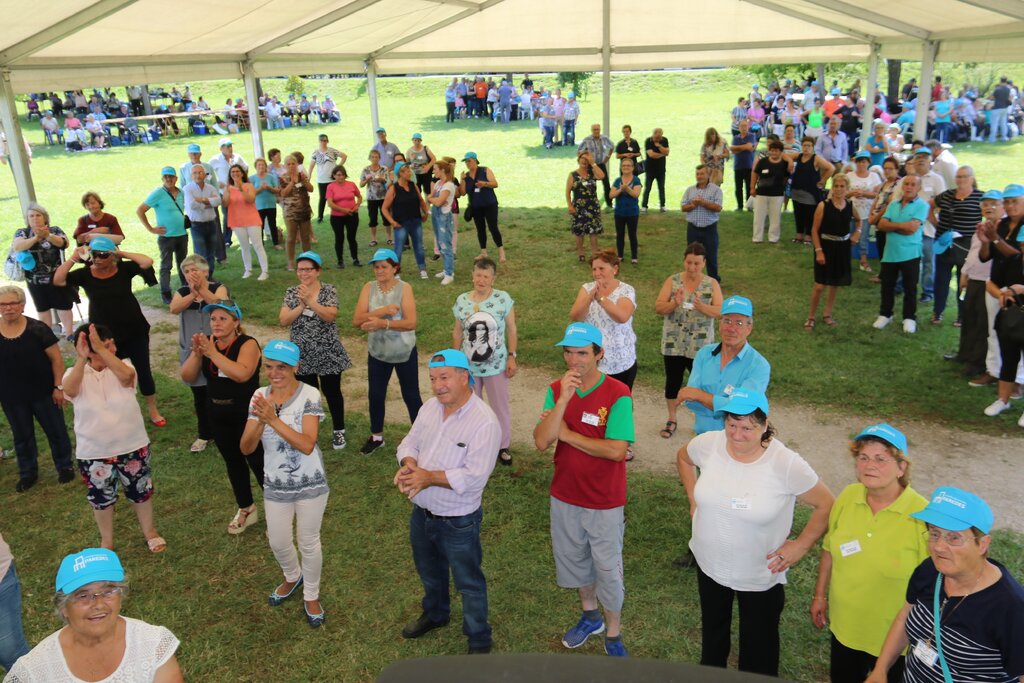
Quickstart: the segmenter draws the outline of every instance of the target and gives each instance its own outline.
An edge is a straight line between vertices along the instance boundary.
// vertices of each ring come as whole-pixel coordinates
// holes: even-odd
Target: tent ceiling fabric
[[[8,68],[16,91],[240,77],[242,61],[251,60],[260,77],[300,73],[360,73],[371,58],[381,74],[575,70],[593,71],[602,69],[602,0],[574,0],[572,22],[552,22],[551,0],[220,0],[191,12],[183,2],[177,15],[169,15],[167,0],[51,0],[43,13],[22,0],[0,0],[4,29],[0,37],[0,68]],[[939,61],[1015,61],[1024,32],[1024,2],[1009,0],[987,3],[980,0],[730,0],[646,0],[642,15],[677,29],[666,33],[665,39],[652,38],[649,21],[638,21],[635,2],[610,0],[611,68],[615,70],[734,64],[865,60],[874,41],[886,58],[920,59],[922,40],[940,40]]]

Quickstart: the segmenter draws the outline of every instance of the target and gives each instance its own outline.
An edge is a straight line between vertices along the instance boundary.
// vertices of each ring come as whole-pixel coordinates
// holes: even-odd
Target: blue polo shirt
[[[154,227],[161,226],[166,229],[164,237],[178,237],[187,235],[184,224],[184,192],[179,189],[176,198],[172,198],[171,194],[162,186],[152,191],[144,203],[154,209],[156,222],[152,222]]]
[[[928,217],[929,205],[919,197],[904,205],[901,201],[891,201],[884,214],[884,218],[896,223],[900,223],[913,220],[918,222],[919,226],[915,232],[908,235],[888,231],[882,262],[896,263],[920,258],[922,254],[922,228]]]
[[[770,363],[748,343],[740,351],[723,369],[721,365],[721,343],[705,345],[697,353],[686,385],[713,394],[714,411],[695,401],[686,401],[686,406],[694,412],[695,420],[694,430],[696,434],[724,429],[724,416],[719,410],[728,400],[733,390],[737,388],[752,389],[766,393],[770,378]]]

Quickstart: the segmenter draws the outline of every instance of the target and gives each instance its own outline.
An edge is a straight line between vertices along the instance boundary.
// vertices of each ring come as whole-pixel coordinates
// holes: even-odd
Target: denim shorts
[[[125,496],[133,503],[143,503],[150,499],[154,491],[150,466],[150,446],[146,445],[136,451],[110,458],[78,461],[79,471],[87,487],[87,501],[95,510],[102,510],[116,503],[118,495],[118,483],[123,487]]]

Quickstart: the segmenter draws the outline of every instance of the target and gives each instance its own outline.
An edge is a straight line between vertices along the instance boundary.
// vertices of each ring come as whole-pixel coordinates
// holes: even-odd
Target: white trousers
[[[762,242],[764,238],[765,219],[769,224],[769,231],[768,238],[771,243],[778,243],[781,237],[781,227],[782,209],[784,201],[784,196],[769,196],[757,195],[754,199],[753,234],[752,238],[754,242]]]
[[[323,557],[320,536],[321,525],[329,495],[325,494],[315,498],[286,503],[264,500],[268,540],[274,556],[283,570],[285,581],[294,583],[302,576],[304,601],[318,600]],[[294,518],[298,545],[298,553],[293,542],[293,520]],[[301,553],[301,568],[298,560]]]
[[[263,245],[262,236],[262,226],[251,226],[242,228],[232,228],[234,234],[238,237],[243,265],[245,274],[251,272],[252,264],[252,256],[250,252],[250,247],[254,253],[255,251],[262,273],[266,273],[268,269],[268,264],[267,255]]]

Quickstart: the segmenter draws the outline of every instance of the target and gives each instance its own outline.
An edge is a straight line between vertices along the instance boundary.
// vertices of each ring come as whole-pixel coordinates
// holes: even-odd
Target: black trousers
[[[266,209],[259,209],[258,212],[261,218],[261,226],[263,221],[265,221],[270,232],[273,245],[276,246],[280,244],[280,233],[277,224],[277,207]]]
[[[665,382],[664,397],[667,399],[676,399],[679,392],[683,385],[684,377],[685,372],[692,371],[694,358],[682,356],[673,356],[663,355],[665,372]]]
[[[615,374],[610,374],[609,376],[623,383],[631,390],[638,372],[638,365],[635,361],[632,366],[623,372]]]
[[[698,585],[702,622],[702,644],[701,665],[725,668],[729,657],[731,642],[732,607],[734,596],[739,600],[739,670],[771,676],[778,676],[780,644],[779,633],[779,623],[785,600],[784,586],[779,584],[766,591],[752,592],[735,591],[719,584],[709,577],[698,567]]]
[[[197,417],[198,438],[209,441],[213,439],[213,434],[207,409],[207,388],[205,384],[201,386],[190,386],[191,391],[193,398],[194,409]]]
[[[881,295],[880,316],[892,317],[894,312],[895,298],[895,291],[897,280],[901,275],[904,289],[903,294],[902,314],[903,319],[915,319],[917,303],[917,288],[919,279],[920,259],[916,258],[905,261],[899,262],[882,262],[880,275],[881,281]]]
[[[604,174],[604,178],[602,180],[602,186],[603,184],[605,202],[608,207],[612,207],[612,201],[610,195],[611,184],[609,180],[607,167],[605,163],[598,163],[597,167],[601,169]]]
[[[619,258],[623,258],[626,232],[628,231],[630,246],[631,259],[637,259],[638,242],[637,238],[638,216],[623,216],[615,215],[616,245]]]
[[[737,203],[737,210],[744,210],[746,200],[750,195],[751,185],[750,181],[751,177],[751,169],[734,169],[735,195]]]
[[[344,263],[344,244],[346,238],[353,262],[358,260],[358,246],[356,236],[359,222],[359,218],[358,214],[349,214],[339,216],[331,215],[330,220],[331,226],[335,237],[334,246],[338,264]]]
[[[962,315],[958,355],[965,363],[972,374],[982,372],[985,368],[989,327],[985,298],[987,296],[985,282],[976,280],[968,280]]]
[[[369,227],[374,228],[378,226],[379,216],[380,218],[383,200],[367,200],[367,209],[369,217]]]
[[[851,649],[839,642],[834,635],[831,635],[830,668],[831,683],[862,683],[873,669],[877,660],[875,656],[868,653]],[[902,683],[904,679],[904,657],[900,655],[889,670],[887,676],[887,683]]]
[[[417,351],[414,347],[408,360],[402,363],[390,363],[378,360],[368,354],[367,369],[368,375],[370,427],[372,433],[379,434],[384,430],[385,404],[388,385],[393,371],[397,373],[403,400],[407,408],[410,424],[414,422],[422,405],[422,399],[419,392],[418,357]]]
[[[345,415],[344,400],[341,390],[341,374],[334,375],[296,375],[296,379],[322,391],[325,397],[332,420],[334,431],[345,430]]]
[[[415,174],[415,182],[420,192],[429,194],[431,190],[432,173],[430,172],[425,173]]]
[[[446,102],[446,116],[445,121],[450,123],[455,121],[455,105],[454,101],[450,102]]]
[[[326,183],[318,182],[318,203],[317,222],[322,222],[327,201],[326,194],[327,189],[330,183]]]
[[[795,201],[792,203],[796,227],[796,234],[810,237],[813,226],[813,220],[817,205],[815,204],[806,204]]]
[[[260,487],[263,488],[264,474],[264,455],[261,443],[250,456],[244,456],[240,449],[240,442],[248,416],[248,405],[238,406],[234,405],[222,406],[208,401],[207,409],[214,440],[226,465],[229,480],[238,508],[247,508],[254,503],[249,477],[250,471]]]
[[[665,171],[661,170],[660,172],[652,173],[648,171],[646,174],[646,180],[642,200],[642,205],[644,209],[648,208],[648,200],[655,181],[657,181],[660,206],[662,208],[666,207],[665,186]]]
[[[1005,382],[1015,382],[1018,365],[1024,352],[1024,344],[1009,339],[999,332],[999,323],[1002,312],[996,314],[995,322],[995,326],[1001,359],[1001,366],[998,380]]]
[[[117,357],[123,359],[130,359],[136,370],[139,389],[144,397],[155,395],[156,391],[155,383],[151,369],[149,339],[148,333],[143,335],[134,335],[129,338],[116,338]]]
[[[498,226],[498,206],[497,204],[485,207],[472,207],[473,218],[477,231],[478,241],[481,249],[487,249],[487,232],[489,231],[496,247],[503,248],[503,241],[501,233]]]

